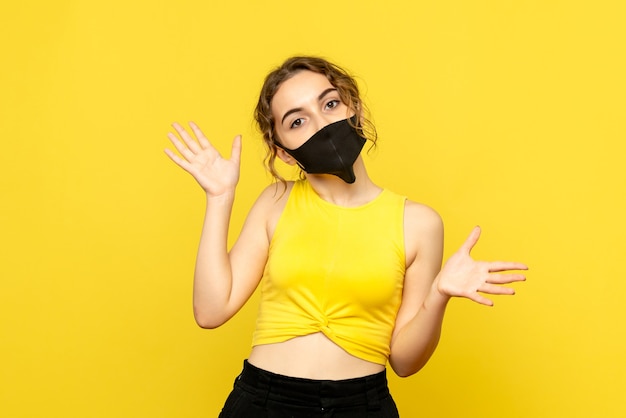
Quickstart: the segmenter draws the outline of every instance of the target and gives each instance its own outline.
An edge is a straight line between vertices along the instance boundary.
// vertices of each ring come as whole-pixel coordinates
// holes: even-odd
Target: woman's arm
[[[465,297],[482,304],[491,306],[493,302],[477,292],[498,295],[514,295],[513,289],[499,285],[525,280],[523,274],[493,274],[510,270],[527,270],[525,264],[508,262],[485,262],[472,260],[470,253],[480,235],[480,228],[476,227],[458,251],[450,257],[441,271],[438,270],[441,263],[443,246],[443,227],[440,217],[430,209],[407,201],[407,211],[405,217],[405,233],[418,235],[407,235],[407,254],[414,254],[408,259],[402,303],[396,322],[396,327],[392,336],[390,363],[395,372],[400,376],[409,376],[420,370],[427,362],[433,353],[438,343],[447,302],[453,297]]]
[[[392,335],[390,363],[395,373],[402,377],[414,374],[426,363],[434,351],[438,343],[445,309],[448,299],[438,297],[437,293],[432,293],[434,280],[441,267],[443,252],[443,224],[439,215],[430,208],[407,200],[405,208],[405,245],[407,261],[402,301],[396,320],[396,325]]]
[[[273,200],[267,191],[262,193],[250,212],[238,239],[230,252],[227,251],[228,230],[236,188],[239,178],[241,146],[241,137],[237,136],[233,141],[231,159],[224,159],[210,143],[195,124],[190,124],[197,141],[177,123],[173,125],[180,138],[170,133],[168,137],[181,156],[169,150],[165,151],[171,160],[193,176],[206,193],[206,210],[195,267],[193,296],[194,314],[197,323],[204,328],[215,328],[228,320],[240,309],[250,296],[259,282],[267,256],[268,241],[266,232],[267,216]]]

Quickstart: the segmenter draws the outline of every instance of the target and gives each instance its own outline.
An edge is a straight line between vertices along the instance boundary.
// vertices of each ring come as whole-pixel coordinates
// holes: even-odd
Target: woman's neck
[[[306,174],[307,179],[317,194],[324,200],[335,205],[347,207],[354,207],[363,205],[376,198],[382,189],[371,181],[367,173],[365,166],[360,156],[354,164],[354,171],[356,178],[355,183],[349,184],[338,177],[330,174]]]

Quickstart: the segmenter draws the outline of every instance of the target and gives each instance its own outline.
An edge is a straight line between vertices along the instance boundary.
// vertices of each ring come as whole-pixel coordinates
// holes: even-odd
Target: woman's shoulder
[[[404,227],[406,237],[415,241],[413,244],[419,246],[425,242],[430,242],[434,240],[438,241],[443,239],[443,220],[437,211],[430,206],[407,199],[404,208]]]
[[[257,199],[257,204],[261,204],[270,207],[280,206],[285,204],[296,182],[292,181],[288,181],[284,182],[275,182],[269,185],[262,191]]]
[[[414,256],[430,248],[437,248],[442,246],[443,242],[444,227],[442,218],[437,211],[428,205],[412,201],[407,199],[405,205],[404,227],[405,235],[405,245],[409,256]]]
[[[287,203],[290,194],[296,182],[288,181],[284,183],[278,182],[268,185],[259,195],[250,213],[250,214],[262,218],[270,234],[270,236]]]
[[[407,221],[423,227],[441,227],[443,223],[442,219],[438,212],[433,208],[425,204],[406,199],[405,204],[405,222]]]

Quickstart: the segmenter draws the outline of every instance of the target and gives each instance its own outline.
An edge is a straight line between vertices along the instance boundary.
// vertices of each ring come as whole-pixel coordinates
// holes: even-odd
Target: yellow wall
[[[625,306],[626,170],[624,166],[626,74],[624,56],[626,11],[622,1],[487,0],[391,1],[67,1],[4,1],[0,7],[0,133],[0,417],[215,417],[249,349],[256,299],[228,324],[214,332],[196,328],[191,313],[191,278],[204,201],[198,186],[162,154],[170,122],[196,120],[225,153],[234,134],[244,134],[243,172],[233,219],[233,238],[258,191],[268,182],[260,162],[262,150],[251,120],[256,96],[265,73],[292,53],[322,54],[358,74],[380,131],[380,147],[367,159],[370,172],[379,183],[438,209],[446,222],[446,255],[455,250],[475,223],[483,226],[484,236],[475,253],[479,258],[525,260],[533,270],[514,298],[498,298],[493,310],[459,300],[450,305],[439,350],[422,373],[408,379],[391,378],[391,387],[404,417],[620,417],[626,415]]]

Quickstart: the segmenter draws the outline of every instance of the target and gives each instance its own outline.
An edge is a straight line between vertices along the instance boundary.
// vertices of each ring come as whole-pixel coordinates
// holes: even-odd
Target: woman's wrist
[[[445,308],[448,302],[451,298],[451,296],[443,292],[439,287],[439,277],[437,276],[433,282],[429,293],[425,302],[425,305],[428,307],[432,306],[433,307],[441,307]]]
[[[232,190],[227,190],[219,194],[213,194],[205,191],[207,202],[214,204],[230,204],[234,201],[235,193],[234,187]]]

